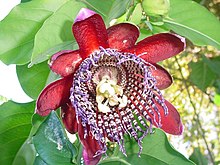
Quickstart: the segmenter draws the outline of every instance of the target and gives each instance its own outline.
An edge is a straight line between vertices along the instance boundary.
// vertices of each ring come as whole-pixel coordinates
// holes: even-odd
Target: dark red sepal
[[[87,19],[85,16],[84,20],[80,21],[77,21],[77,22],[73,24],[72,30],[75,38],[79,46],[80,50],[81,57],[84,59],[88,57],[91,53],[97,50],[99,50],[99,46],[106,48],[108,47],[108,38],[106,28],[101,16],[97,14],[95,14],[91,16],[90,15]]]
[[[172,83],[172,78],[168,71],[166,70],[161,66],[157,64],[153,64],[156,68],[156,70],[152,69],[152,74],[156,80],[157,81],[156,85],[158,89],[159,88],[160,90],[168,88]]]
[[[78,68],[82,61],[82,59],[80,55],[78,50],[72,51],[74,50],[65,50],[57,53],[52,56],[49,63],[50,69],[54,72],[62,76],[63,77],[67,76],[75,72],[76,69]]]
[[[161,33],[146,38],[143,40],[139,42],[134,47],[122,51],[127,52],[133,53],[139,56],[146,61],[152,63],[156,63],[178,54],[179,53],[184,50],[185,46],[185,40],[184,38],[174,34],[168,33]]]
[[[47,115],[53,110],[55,110],[66,103],[69,102],[70,91],[71,85],[72,87],[73,76],[71,75],[66,77],[65,77],[54,82],[45,87],[39,96],[36,103],[36,113],[37,113],[42,116],[46,116]]]
[[[61,118],[65,127],[69,133],[70,132],[71,134],[75,134],[78,130],[78,123],[77,123],[75,110],[72,105],[70,101],[69,103],[67,103],[61,106]]]
[[[161,116],[161,125],[162,123],[161,129],[170,134],[177,135],[181,135],[183,131],[183,127],[180,116],[178,112],[174,106],[172,104],[165,100],[165,103],[168,109],[168,113],[169,114],[165,115],[164,110],[155,100],[155,102],[157,106]],[[152,123],[156,126],[158,125],[154,122]],[[158,122],[158,117],[157,120]]]
[[[139,37],[139,29],[134,25],[127,23],[119,23],[121,24],[114,25],[107,29],[108,37],[109,47],[113,49],[121,50],[134,46],[135,42],[136,42],[138,37]]]

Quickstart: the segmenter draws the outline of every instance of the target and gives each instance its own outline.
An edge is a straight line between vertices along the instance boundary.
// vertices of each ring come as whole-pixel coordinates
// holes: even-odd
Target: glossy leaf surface
[[[41,28],[35,36],[33,53],[31,59],[31,64],[36,64],[40,62],[44,61],[48,59],[48,55],[49,56],[53,55],[49,53],[56,53],[54,52],[48,52],[48,50],[54,48],[52,47],[56,47],[64,42],[68,43],[69,42],[74,41],[74,37],[73,37],[71,28],[73,23],[73,21],[81,8],[86,6],[74,0],[70,0],[63,3],[63,5],[52,15],[46,20]],[[56,51],[64,50],[64,48],[60,46],[60,49],[56,49]]]
[[[0,152],[0,164],[6,165],[10,165],[12,164],[17,153],[22,145],[28,137],[29,134],[31,129],[31,117],[34,111],[35,102],[28,103],[24,103],[22,104],[9,101],[0,106],[0,150],[3,152]]]
[[[218,32],[220,28],[220,24],[216,17],[212,14],[206,9],[202,6],[193,1],[189,0],[170,0],[171,6],[169,13],[169,17],[164,19],[165,25],[167,27],[179,34],[182,35],[190,40],[196,45],[202,46],[205,45],[211,45],[217,48],[220,48],[220,33]]]
[[[43,25],[45,21],[59,9],[64,3],[69,0],[57,0],[55,4],[53,0],[40,0],[38,1],[33,1],[26,3],[22,3],[14,8],[10,13],[4,20],[0,22],[0,27],[1,31],[0,36],[0,60],[7,64],[25,64],[30,61],[33,49],[35,35]]]
[[[34,136],[33,137],[33,142],[36,149],[40,157],[43,161],[44,162],[48,164],[59,165],[63,164],[67,165],[71,165],[72,160],[74,160],[77,154],[77,151],[75,147],[71,144],[66,136],[65,131],[57,115],[54,111],[52,111],[45,121],[41,124],[38,130]]]

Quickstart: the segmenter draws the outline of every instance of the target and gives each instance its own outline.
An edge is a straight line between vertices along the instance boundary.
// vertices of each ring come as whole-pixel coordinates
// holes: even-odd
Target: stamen
[[[140,149],[138,156],[140,156],[142,149],[142,140],[147,134],[152,133],[152,126],[153,120],[160,128],[161,124],[161,116],[157,106],[160,105],[164,110],[166,116],[168,113],[168,108],[166,107],[164,99],[160,91],[156,86],[156,80],[152,75],[151,70],[156,68],[156,67],[140,58],[141,55],[136,56],[135,54],[127,53],[121,53],[113,49],[105,49],[100,46],[100,50],[93,53],[86,59],[82,63],[74,76],[70,99],[75,110],[78,123],[80,118],[84,131],[84,139],[90,134],[96,139],[101,149],[95,153],[94,157],[104,153],[106,153],[107,147],[106,142],[106,138],[111,139],[111,141],[117,142],[123,154],[126,155],[124,144],[123,134],[128,134],[136,140]],[[139,137],[137,132],[142,132],[142,135]]]

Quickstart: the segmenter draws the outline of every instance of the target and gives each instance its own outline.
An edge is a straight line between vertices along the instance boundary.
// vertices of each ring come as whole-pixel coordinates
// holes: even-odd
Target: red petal
[[[145,60],[152,63],[156,63],[163,60],[178,54],[179,53],[184,50],[185,46],[185,39],[177,35],[168,33],[160,33],[162,34],[157,34],[147,38],[139,42],[133,47],[129,49],[125,50],[122,51],[127,52],[133,53],[137,55],[141,55],[140,57]]]
[[[154,65],[156,68],[156,70],[152,70],[152,75],[156,78],[157,84],[156,83],[157,88],[161,89],[160,90],[168,88],[172,83],[172,78],[168,71],[163,68],[162,66],[155,64]]]
[[[59,52],[55,54],[51,57],[51,60],[49,64],[51,70],[56,73],[64,77],[69,75],[73,73],[78,67],[81,64],[82,60],[81,56],[80,55],[78,50],[75,51],[71,50],[65,50],[60,52]]]
[[[134,45],[136,41],[139,36],[139,29],[135,26],[131,24],[127,23],[122,23],[120,24],[114,25],[107,29],[109,45],[110,49],[111,48],[120,50],[128,48]]]
[[[72,87],[73,76],[71,75],[67,77],[65,77],[50,84],[46,87],[44,89],[39,96],[37,100],[36,106],[36,113],[37,113],[42,116],[46,116],[47,115],[53,110],[55,110],[62,105],[63,105],[67,102],[69,102],[70,91],[71,85]]]
[[[75,110],[70,102],[69,103],[65,103],[67,104],[61,106],[61,117],[66,129],[67,129],[67,131],[73,134],[77,132],[78,128],[78,123],[77,123]]]
[[[86,137],[85,139],[84,136],[84,129],[81,123],[81,121],[79,121],[78,128],[78,134],[81,142],[82,142],[84,150],[84,155],[83,155],[86,165],[94,165],[98,163],[101,157],[101,155],[94,157],[97,151],[100,150],[100,147],[96,140],[92,136],[89,132],[89,127],[86,128],[88,128],[87,131],[89,133]]]
[[[181,121],[180,116],[178,112],[174,106],[170,103],[167,101],[165,101],[166,106],[167,104],[168,111],[168,115],[165,115],[164,112],[163,108],[155,101],[156,104],[159,110],[161,117],[161,125],[162,123],[161,129],[162,129],[166,132],[170,134],[177,135],[181,135],[183,131],[183,126]],[[156,126],[158,125],[156,123],[152,123]]]
[[[72,27],[73,33],[78,44],[80,49],[80,53],[83,59],[84,59],[90,55],[93,52],[99,49],[99,46],[101,46],[105,48],[108,47],[108,38],[106,28],[104,23],[100,15],[96,14],[92,15],[89,15],[89,17],[85,17],[84,20],[75,22]]]

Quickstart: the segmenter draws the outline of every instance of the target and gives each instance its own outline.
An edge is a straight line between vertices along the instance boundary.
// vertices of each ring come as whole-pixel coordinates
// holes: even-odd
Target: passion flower
[[[124,147],[124,134],[128,134],[132,138],[136,140],[140,148],[140,155],[142,148],[141,143],[143,138],[148,134],[152,133],[152,125],[158,127],[171,134],[178,135],[182,133],[183,128],[179,114],[172,104],[164,99],[160,90],[168,87],[172,84],[172,79],[169,73],[162,67],[155,63],[173,56],[177,54],[183,50],[185,46],[185,41],[182,37],[169,33],[158,34],[147,38],[134,45],[139,35],[139,31],[137,27],[128,23],[123,23],[112,26],[107,31],[101,16],[90,10],[86,9],[82,9],[79,13],[74,23],[72,28],[74,36],[79,46],[79,50],[65,50],[52,55],[49,65],[52,71],[62,76],[62,78],[50,84],[43,90],[38,98],[35,112],[43,116],[48,115],[51,111],[61,107],[61,117],[66,128],[70,133],[74,133],[78,132],[79,138],[83,145],[83,156],[85,163],[90,165],[98,163],[102,154],[106,152],[107,148],[106,144],[107,140],[118,143],[121,151],[126,155],[126,151]]]

